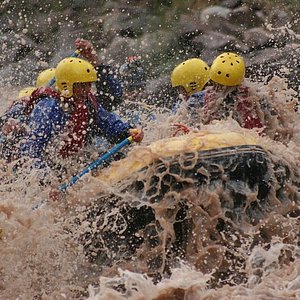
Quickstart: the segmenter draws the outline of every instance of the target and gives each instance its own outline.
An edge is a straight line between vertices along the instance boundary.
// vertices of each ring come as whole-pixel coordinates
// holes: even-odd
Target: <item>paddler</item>
[[[104,109],[99,101],[91,91],[92,83],[97,82],[97,73],[93,65],[84,59],[71,57],[64,59],[57,64],[55,72],[56,84],[58,92],[54,91],[41,93],[32,107],[31,111],[27,111],[29,116],[28,123],[29,131],[25,139],[20,146],[20,152],[21,156],[35,159],[35,165],[39,168],[45,166],[46,162],[44,158],[46,154],[53,153],[53,155],[65,158],[74,155],[88,143],[90,137],[95,135],[104,136],[113,143],[132,135],[134,141],[139,142],[143,139],[143,132],[131,125],[123,121],[115,114]]]
[[[206,62],[199,58],[191,58],[181,63],[175,67],[171,74],[171,81],[172,87],[176,89],[178,93],[180,99],[173,108],[173,112],[176,113],[186,109],[188,113],[188,117],[192,120],[185,120],[189,123],[195,123],[195,121],[199,115],[198,110],[202,108],[204,104],[204,94],[203,89],[209,80],[209,67]]]
[[[229,52],[225,52],[215,58],[211,66],[209,75],[213,86],[206,88],[203,99],[204,101],[203,113],[201,117],[201,122],[207,124],[214,120],[222,120],[231,116],[244,128],[250,129],[263,127],[263,122],[260,116],[261,114],[259,99],[244,83],[245,73],[246,69],[244,59],[238,54]]]

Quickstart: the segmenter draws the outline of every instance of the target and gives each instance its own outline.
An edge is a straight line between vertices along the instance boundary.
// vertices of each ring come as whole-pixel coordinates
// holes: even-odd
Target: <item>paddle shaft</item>
[[[84,175],[90,171],[96,168],[121,149],[122,148],[132,142],[132,137],[128,137],[118,144],[113,147],[109,151],[85,168],[79,173],[71,178],[69,182],[61,185],[58,189],[63,192],[69,187],[73,185]]]

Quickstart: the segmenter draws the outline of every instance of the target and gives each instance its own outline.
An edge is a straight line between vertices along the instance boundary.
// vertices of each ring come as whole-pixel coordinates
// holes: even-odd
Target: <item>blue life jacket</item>
[[[188,110],[191,115],[192,116],[196,109],[202,108],[204,105],[204,101],[205,91],[201,91],[190,96],[187,101],[187,106]],[[176,113],[182,105],[182,100],[176,102],[172,109],[172,113],[175,114],[177,114]]]

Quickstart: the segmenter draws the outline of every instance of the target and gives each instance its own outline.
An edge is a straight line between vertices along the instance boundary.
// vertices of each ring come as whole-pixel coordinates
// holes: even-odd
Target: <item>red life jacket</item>
[[[40,87],[42,88],[38,88],[35,90],[33,92],[26,102],[25,101],[25,105],[24,114],[28,116],[29,115],[30,115],[36,104],[43,98],[48,97],[52,97],[58,99],[56,100],[60,100],[60,94],[51,88],[49,87]]]
[[[65,129],[67,133],[67,138],[68,139],[64,140],[64,145],[60,148],[59,153],[63,158],[65,158],[77,152],[81,149],[85,142],[88,131],[90,116],[88,109],[84,102],[76,103],[75,108],[67,122]]]
[[[89,122],[91,117],[91,113],[88,108],[85,101],[80,103],[76,102],[76,105],[74,110],[70,116],[66,129],[67,133],[67,140],[64,141],[65,143],[59,151],[59,154],[64,158],[65,158],[79,151],[83,146],[86,140],[87,135],[89,131]],[[95,97],[92,93],[89,93],[87,101],[91,101],[93,108],[97,111],[97,101]]]
[[[253,105],[253,103],[249,97],[249,89],[246,87],[241,87],[239,90],[238,95],[236,95],[237,109],[239,115],[243,123],[241,126],[247,129],[259,128],[263,127],[263,124],[259,117],[255,108]]]
[[[238,115],[238,120],[237,120],[240,124],[240,126],[248,129],[259,128],[263,127],[263,124],[258,115],[252,101],[249,97],[249,88],[242,86],[238,88],[237,92],[230,95],[233,99],[235,104],[235,110],[236,110],[234,115]],[[214,102],[218,96],[216,92],[212,89],[208,89],[205,93],[204,100],[204,106],[205,118],[204,122],[206,123],[214,118],[213,113],[211,113],[209,109],[214,105]]]
[[[86,140],[86,135],[88,134],[90,117],[90,113],[87,106],[84,101],[80,103],[76,103],[72,112],[68,120],[64,131],[67,132],[67,138],[63,141],[64,143],[59,150],[59,154],[64,158],[65,158],[74,153],[78,152],[83,145]],[[52,97],[60,101],[62,100],[61,95],[50,87],[41,87],[34,91],[26,104],[24,114],[29,115],[32,111],[37,103],[43,98],[48,97]],[[97,110],[97,101],[94,95],[90,92],[88,99],[92,102],[92,106]]]

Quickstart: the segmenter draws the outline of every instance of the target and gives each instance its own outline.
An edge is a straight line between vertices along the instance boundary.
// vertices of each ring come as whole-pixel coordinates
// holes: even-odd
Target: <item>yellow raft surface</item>
[[[201,132],[191,133],[187,135],[160,140],[152,143],[148,146],[143,146],[137,147],[128,153],[127,157],[121,160],[112,163],[110,167],[103,170],[96,178],[108,184],[112,184],[128,177],[139,171],[145,167],[151,164],[156,160],[176,156],[181,154],[209,150],[246,145],[258,145],[258,140],[252,135],[245,132],[215,132],[199,131]]]

